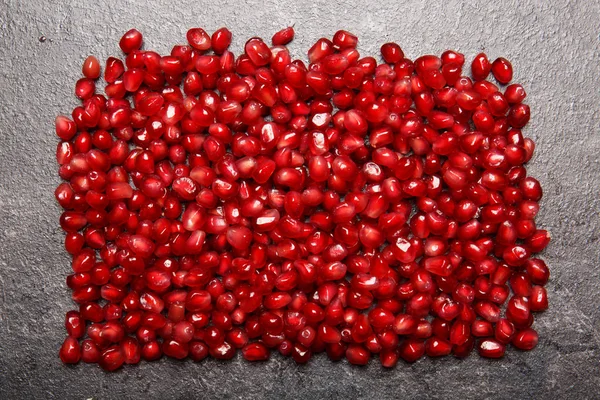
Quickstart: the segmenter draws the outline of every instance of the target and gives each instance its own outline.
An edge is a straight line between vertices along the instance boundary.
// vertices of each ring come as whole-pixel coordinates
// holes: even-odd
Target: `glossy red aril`
[[[100,64],[97,58],[93,56],[88,56],[85,60],[82,67],[82,72],[85,77],[89,79],[97,79],[100,77],[101,69]]]
[[[496,340],[492,339],[483,339],[478,345],[478,350],[480,355],[487,358],[500,358],[504,356],[505,350],[505,345]]]
[[[142,44],[142,39],[143,41],[142,35],[139,31],[135,29],[131,29],[124,34],[121,39],[119,43],[120,48],[124,53],[128,54],[135,50],[139,50]]]
[[[269,351],[265,345],[259,342],[254,342],[256,343],[251,343],[245,346],[241,351],[244,358],[249,361],[263,361],[268,360],[269,356]]]
[[[78,342],[76,338],[71,337],[67,337],[63,343],[61,347],[59,352],[59,356],[62,362],[66,364],[74,364],[80,361],[81,355],[81,350]]]
[[[288,27],[279,31],[273,35],[272,40],[272,44],[275,46],[283,46],[289,43],[293,40],[295,32],[293,27]]]
[[[125,354],[120,346],[116,345],[113,345],[102,352],[99,362],[100,367],[107,371],[113,371],[119,369],[125,362]]]
[[[479,53],[474,59],[471,66],[471,70],[474,81],[481,81],[487,78],[492,68],[492,66],[487,56],[483,53]]]
[[[55,117],[60,184],[53,194],[64,211],[59,219],[73,271],[65,280],[79,309],[65,314],[66,339],[58,352],[63,363],[90,362],[110,371],[163,356],[200,361],[209,356],[227,361],[239,351],[247,361],[266,361],[275,350],[299,363],[307,363],[314,353],[326,352],[332,360],[347,359],[350,364],[366,365],[375,353],[386,369],[427,356],[467,357],[475,348],[484,357],[501,358],[509,346],[529,351],[539,343],[533,315],[548,308],[549,267],[534,255],[546,249],[551,234],[535,223],[543,193],[540,182],[528,175],[525,166],[536,149],[525,128],[532,116],[523,86],[512,82],[512,64],[502,57],[492,63],[483,52],[465,66],[465,56],[450,50],[409,60],[399,45],[389,41],[380,47],[383,64],[370,56],[359,58],[357,36],[343,29],[317,41],[308,51],[308,60],[293,60],[286,46],[294,37],[293,26],[273,34],[271,46],[258,36],[249,39],[238,57],[230,49],[233,34],[224,26],[210,34],[202,28],[190,28],[186,35],[187,44],[174,46],[168,55],[142,50],[143,34],[132,28],[118,42],[126,59],[110,57],[103,67],[93,55],[85,59],[74,93],[81,102],[69,116]],[[95,86],[102,72],[107,84],[104,90]]]
[[[193,48],[201,51],[205,51],[211,48],[211,38],[204,29],[200,28],[193,28],[188,30],[186,37],[188,42]],[[229,43],[225,44],[226,42],[231,40],[231,34],[229,34],[229,38],[227,41],[227,34],[225,31],[223,34],[222,42],[215,40],[215,42],[218,42],[216,51],[224,51],[228,47]],[[221,35],[215,32],[215,39]]]
[[[504,58],[500,57],[495,60],[492,64],[491,70],[496,80],[502,84],[507,84],[512,80],[513,72],[512,64],[508,60]]]
[[[382,57],[386,63],[392,64],[396,64],[404,58],[404,54],[402,50],[398,44],[394,43],[387,43],[381,46],[381,53]]]
[[[538,335],[536,331],[530,328],[522,330],[516,333],[513,338],[511,343],[517,348],[521,350],[531,350],[537,346],[539,340]]]

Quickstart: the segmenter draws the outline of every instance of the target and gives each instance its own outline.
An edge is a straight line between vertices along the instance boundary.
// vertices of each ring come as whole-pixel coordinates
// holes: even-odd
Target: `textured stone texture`
[[[339,0],[302,2],[277,0],[219,1],[79,1],[0,0],[0,22],[0,234],[0,398],[275,398],[509,398],[597,398],[600,385],[599,235],[600,135],[598,124],[600,114],[600,4],[594,0],[559,2],[448,0],[423,3],[399,1],[345,3]],[[208,360],[198,364],[168,360],[126,368],[110,375],[93,366],[63,367],[56,354],[64,337],[63,314],[74,306],[64,282],[70,261],[62,246],[63,235],[58,224],[60,212],[52,194],[59,181],[54,156],[56,141],[53,131],[54,115],[70,112],[76,101],[71,92],[85,57],[93,53],[101,59],[120,52],[117,44],[121,34],[134,25],[144,33],[146,46],[166,53],[172,44],[183,41],[188,27],[201,26],[211,31],[226,24],[234,34],[233,49],[239,53],[246,38],[256,35],[267,38],[288,24],[295,24],[297,38],[291,47],[296,56],[304,54],[310,43],[343,27],[359,35],[363,54],[376,54],[380,45],[388,40],[399,42],[409,57],[456,48],[470,58],[483,49],[492,57],[507,56],[515,67],[515,81],[524,83],[532,111],[531,123],[524,132],[538,143],[536,154],[528,170],[542,182],[545,192],[538,224],[551,231],[554,240],[543,256],[551,267],[552,277],[548,286],[551,308],[534,322],[542,340],[536,350],[525,354],[512,350],[501,361],[487,361],[475,355],[467,359],[422,360],[413,365],[400,364],[394,371],[383,370],[375,360],[363,369],[329,361],[321,354],[304,367],[277,356],[265,364],[248,364],[238,357],[229,363]]]

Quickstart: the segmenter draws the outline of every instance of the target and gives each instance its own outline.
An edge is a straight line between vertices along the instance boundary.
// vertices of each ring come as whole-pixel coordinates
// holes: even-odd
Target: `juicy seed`
[[[272,42],[273,46],[283,46],[289,43],[293,40],[295,33],[294,28],[292,27],[288,27],[281,30],[274,34],[272,38]]]

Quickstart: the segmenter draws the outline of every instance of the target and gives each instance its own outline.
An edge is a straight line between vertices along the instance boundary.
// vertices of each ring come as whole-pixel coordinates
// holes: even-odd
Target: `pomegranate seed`
[[[207,34],[205,30],[201,28],[193,28],[188,30],[186,37],[189,44],[194,48],[201,51],[205,51],[211,48],[211,37]],[[228,45],[223,49],[224,50],[229,46]],[[218,50],[222,49],[222,47],[219,47]],[[231,39],[229,34],[229,41]],[[220,43],[221,45],[224,43]]]
[[[138,343],[136,339],[130,338],[126,338],[122,343],[122,351],[124,354],[124,364],[136,364],[140,362],[141,356],[141,351]]]
[[[248,56],[253,63],[257,66],[262,66],[268,64],[272,55],[271,51],[267,45],[259,38],[251,38],[245,45],[245,51]]]
[[[522,330],[516,333],[513,338],[511,343],[516,347],[521,350],[531,350],[537,346],[538,342],[538,335],[536,331],[530,328]]]
[[[491,70],[493,74],[497,81],[503,84],[509,83],[512,79],[513,74],[512,65],[509,61],[504,58],[500,57],[495,60],[492,64]]]
[[[495,338],[500,342],[505,344],[509,343],[515,334],[515,330],[514,326],[511,322],[506,319],[502,319],[497,322],[495,329]]]
[[[359,58],[357,36],[340,29],[330,39],[320,38],[308,51],[308,62],[293,60],[286,46],[294,37],[293,26],[274,34],[271,48],[257,36],[248,40],[239,58],[229,51],[233,34],[225,27],[210,34],[198,27],[187,31],[187,44],[174,46],[169,55],[141,50],[143,35],[132,28],[119,42],[126,59],[109,58],[104,66],[105,96],[95,92],[101,64],[92,55],[86,59],[74,92],[81,102],[68,117],[58,116],[55,121],[60,183],[54,195],[64,212],[59,219],[73,271],[65,280],[80,308],[65,315],[67,337],[58,354],[64,363],[95,362],[107,370],[161,357],[233,359],[238,349],[248,361],[267,361],[272,350],[307,364],[313,353],[326,352],[330,358],[364,366],[375,353],[384,367],[393,368],[400,358],[411,363],[425,355],[467,357],[476,346],[482,357],[502,358],[508,343],[527,351],[538,345],[538,334],[531,329],[535,313],[548,309],[549,266],[534,256],[548,246],[551,234],[534,222],[543,193],[540,182],[528,175],[524,164],[531,159],[536,145],[522,130],[531,118],[524,88],[512,83],[502,91],[488,80],[490,71],[500,85],[512,82],[512,65],[502,57],[491,63],[483,52],[471,62],[472,79],[462,76],[466,57],[452,50],[408,60],[397,43],[381,45],[382,65],[373,57]]]
[[[102,352],[99,362],[100,367],[107,371],[113,371],[118,369],[124,364],[125,360],[125,354],[120,346],[113,345]]]
[[[356,365],[367,365],[370,358],[370,352],[362,346],[357,344],[351,344],[346,351],[346,357],[349,363]]]
[[[55,124],[56,132],[57,136],[63,140],[67,141],[72,139],[75,135],[77,131],[77,127],[75,123],[67,117],[63,116],[57,116],[55,120]]]
[[[293,40],[295,32],[293,27],[288,27],[279,31],[273,35],[272,40],[272,44],[275,46],[283,46],[289,43]]]
[[[265,346],[265,345],[259,342],[254,342],[256,343],[251,343],[245,346],[242,350],[242,355],[246,360],[251,361],[263,361],[268,360],[269,356],[269,350]]]
[[[66,315],[65,321],[65,325],[68,335],[76,339],[81,338],[85,333],[85,323],[82,319],[79,312],[75,311],[69,311]]]
[[[161,347],[159,343],[155,341],[153,341],[146,343],[142,348],[142,356],[145,360],[150,361],[156,360],[160,358],[162,356],[162,352]]]
[[[119,45],[122,51],[126,54],[130,53],[141,48],[142,42],[142,34],[135,29],[131,29],[124,34],[120,40]]]
[[[59,354],[61,361],[66,364],[74,364],[80,361],[81,355],[81,351],[80,346],[76,338],[71,337],[67,337],[63,343],[60,349]]]
[[[416,361],[424,355],[425,351],[425,346],[423,342],[417,339],[407,339],[402,342],[399,348],[399,353],[401,358],[406,361],[411,363]]]
[[[209,350],[207,346],[203,343],[198,341],[194,341],[189,344],[189,352],[190,358],[196,362],[202,361],[204,359],[209,355]]]
[[[395,43],[387,43],[381,46],[381,53],[383,58],[385,62],[391,64],[395,64],[404,59],[404,54],[399,45]]]
[[[85,77],[89,79],[98,79],[100,76],[100,64],[97,58],[93,56],[88,56],[84,62],[82,68],[82,72]]]
[[[443,356],[450,354],[452,349],[452,345],[447,341],[443,339],[439,338],[432,337],[426,341],[425,346],[425,352],[428,356],[432,357],[436,357]]]
[[[216,54],[223,54],[228,49],[231,42],[231,32],[226,28],[220,28],[213,33],[210,40],[210,46]],[[199,28],[195,31],[191,29],[188,32],[188,41],[191,46],[199,50],[209,50],[206,46],[206,33]]]
[[[81,349],[81,361],[88,363],[98,363],[102,354],[94,342],[90,339],[87,339],[82,342]]]
[[[474,59],[471,66],[472,76],[475,81],[481,81],[487,78],[492,68],[492,66],[487,57],[484,53],[479,53]]]
[[[387,368],[391,368],[395,367],[398,361],[399,357],[398,353],[396,349],[385,349],[381,351],[380,356],[380,361],[383,367]]]
[[[519,84],[512,84],[507,86],[504,95],[509,104],[518,104],[522,102],[526,97],[526,93],[523,87]]]
[[[325,38],[321,38],[310,48],[308,52],[308,56],[309,62],[313,63],[318,61],[327,56],[333,54],[334,50],[332,42]]]
[[[505,345],[493,339],[483,339],[478,345],[478,349],[479,353],[482,357],[491,358],[500,358],[504,356],[505,350]]]
[[[533,286],[530,297],[530,305],[531,311],[545,311],[548,307],[548,302],[546,290],[543,286]]]

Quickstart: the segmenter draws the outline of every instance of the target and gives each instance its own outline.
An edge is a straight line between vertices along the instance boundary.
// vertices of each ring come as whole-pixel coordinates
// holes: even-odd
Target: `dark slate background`
[[[600,166],[599,108],[600,98],[600,6],[598,0],[562,1],[468,1],[450,0],[422,3],[403,1],[368,2],[255,0],[239,1],[110,1],[84,0],[57,2],[34,0],[0,0],[0,398],[66,399],[164,398],[372,398],[385,399],[408,398],[599,398],[600,382],[599,208]],[[186,29],[200,25],[210,32],[227,25],[234,34],[233,50],[239,53],[245,40],[254,35],[268,38],[280,28],[294,24],[298,34],[291,47],[295,56],[302,56],[314,41],[343,27],[359,35],[362,54],[375,55],[383,42],[396,40],[411,59],[426,53],[438,54],[449,48],[464,52],[468,59],[484,49],[490,57],[507,56],[515,66],[515,81],[525,84],[533,118],[524,133],[535,140],[537,149],[528,171],[542,182],[545,192],[538,224],[552,233],[553,241],[543,256],[551,267],[552,278],[548,286],[551,308],[537,317],[534,326],[542,338],[534,352],[522,353],[513,349],[500,361],[484,360],[475,355],[463,361],[452,358],[437,360],[424,359],[411,366],[401,362],[395,370],[383,370],[376,359],[363,368],[328,361],[322,354],[303,367],[276,355],[267,363],[250,364],[237,357],[230,362],[207,360],[199,364],[166,360],[126,368],[108,375],[94,365],[62,366],[56,354],[65,334],[63,326],[64,313],[74,307],[64,281],[71,267],[58,223],[60,211],[52,195],[59,180],[54,156],[57,140],[53,131],[54,116],[69,111],[77,104],[72,91],[84,58],[91,53],[103,60],[110,55],[120,55],[118,40],[125,31],[134,26],[145,34],[145,46],[166,53],[174,43],[184,43]]]

